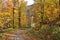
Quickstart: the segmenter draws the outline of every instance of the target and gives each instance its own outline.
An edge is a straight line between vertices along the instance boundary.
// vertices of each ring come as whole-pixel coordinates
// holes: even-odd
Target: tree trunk
[[[14,7],[13,9],[13,29],[14,27]]]
[[[21,26],[21,22],[20,24],[21,20],[20,18],[21,16],[21,12],[20,11],[21,9],[19,7],[18,18],[18,22],[19,20],[18,25],[20,29]]]
[[[21,16],[21,7],[19,1],[20,0],[16,0],[18,1],[18,28],[21,28],[21,18],[20,20]]]
[[[41,14],[41,19],[40,26],[41,28],[43,24],[43,20],[44,12],[44,1],[46,0],[42,1],[44,0],[41,0],[41,11],[42,9]]]

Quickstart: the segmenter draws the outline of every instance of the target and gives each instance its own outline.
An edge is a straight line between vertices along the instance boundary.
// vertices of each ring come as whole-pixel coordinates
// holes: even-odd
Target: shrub
[[[30,30],[32,31],[31,33],[35,38],[36,36],[37,40],[60,40],[60,26],[59,28],[53,27],[45,27],[41,26],[43,27],[39,28],[39,30],[37,30],[35,29],[34,31]]]

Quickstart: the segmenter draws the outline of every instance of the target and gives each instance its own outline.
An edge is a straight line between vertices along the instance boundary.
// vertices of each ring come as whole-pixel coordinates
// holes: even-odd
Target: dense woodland
[[[25,34],[31,35],[38,40],[60,40],[60,1],[59,3],[60,0],[33,0],[36,2],[32,5],[27,6],[27,2],[26,2],[23,0],[0,0],[0,31],[1,29],[0,34],[2,31],[2,30],[10,28],[12,28],[16,30],[17,29],[22,29],[20,28],[24,29],[22,28],[28,28],[24,30],[28,30],[29,31]]]

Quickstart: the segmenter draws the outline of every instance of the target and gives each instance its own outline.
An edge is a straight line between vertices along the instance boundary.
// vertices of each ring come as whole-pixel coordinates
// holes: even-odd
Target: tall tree
[[[35,1],[39,6],[41,10],[40,12],[41,14],[41,19],[40,26],[44,25],[43,24],[43,20],[44,12],[44,6],[45,0],[35,0]]]
[[[18,19],[19,23],[18,21],[18,26],[21,27],[21,13],[24,12],[24,11],[26,7],[26,2],[23,0],[18,0]]]

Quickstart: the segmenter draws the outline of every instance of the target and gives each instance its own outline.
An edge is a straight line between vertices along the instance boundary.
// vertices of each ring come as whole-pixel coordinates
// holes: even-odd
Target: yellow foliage
[[[26,26],[28,23],[28,22],[27,18],[26,13],[22,12],[24,13],[21,13],[21,24],[22,26]]]

